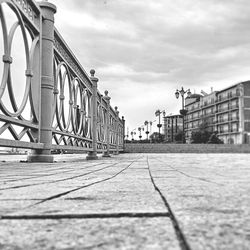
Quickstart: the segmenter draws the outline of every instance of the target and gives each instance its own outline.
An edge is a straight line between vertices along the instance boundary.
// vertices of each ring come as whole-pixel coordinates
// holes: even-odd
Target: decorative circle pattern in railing
[[[65,142],[61,145],[69,146],[67,145],[85,147],[89,148],[90,144],[89,143],[91,139],[91,97],[92,95],[90,91],[84,84],[81,80],[74,72],[69,65],[65,62],[60,54],[55,50],[54,65],[54,111],[53,118],[54,140],[58,133],[61,137],[59,140],[55,140],[57,145],[63,142]]]
[[[0,109],[1,121],[5,121],[4,126],[0,125],[0,136],[8,131],[8,139],[12,136],[15,140],[20,141],[24,138],[32,142],[39,140],[33,136],[34,132],[38,130],[39,116],[39,95],[40,91],[39,68],[39,53],[40,49],[39,40],[39,33],[37,29],[33,29],[29,27],[29,23],[31,20],[26,20],[22,11],[13,1],[7,0],[2,0],[0,3],[0,42],[2,62],[0,65]],[[32,9],[29,7],[24,10],[26,12]],[[32,18],[33,22],[35,18],[39,19],[39,15]]]
[[[29,99],[31,107],[32,117],[33,120],[38,121],[38,111],[35,107],[33,100],[34,100],[32,91],[31,84],[34,84],[33,79],[34,71],[33,71],[35,51],[38,49],[38,43],[39,37],[34,35],[31,31],[26,28],[26,25],[20,12],[16,7],[11,1],[1,1],[6,3],[13,11],[17,19],[17,21],[11,25],[10,29],[8,31],[3,5],[1,2],[0,7],[0,21],[2,30],[3,40],[4,53],[3,58],[3,73],[1,78],[0,93],[0,108],[3,113],[8,116],[13,117],[18,117],[19,119],[23,119],[22,114],[27,105]],[[24,48],[24,54],[23,52],[25,58],[26,70],[23,74],[26,78],[26,82],[24,94],[21,103],[18,107],[16,100],[13,87],[11,65],[14,59],[16,58],[12,58],[12,46],[15,35],[18,29],[20,29],[22,36]],[[3,95],[7,90],[9,98],[12,108],[12,110],[6,107],[2,100]],[[29,34],[32,39],[31,47],[29,47],[28,38]]]

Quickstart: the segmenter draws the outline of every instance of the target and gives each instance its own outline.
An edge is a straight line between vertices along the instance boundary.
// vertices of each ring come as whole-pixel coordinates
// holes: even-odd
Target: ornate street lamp
[[[127,126],[127,131],[126,138],[128,139],[126,139],[128,142],[129,134],[129,128]]]
[[[150,127],[149,132],[150,136],[152,133],[152,128],[153,122],[151,121],[150,120],[149,125]],[[152,142],[152,138],[150,138],[150,144]]]
[[[184,105],[184,98],[186,93],[189,98],[191,94],[190,89],[189,89],[185,91],[183,87],[179,90],[177,89],[175,93],[176,98],[178,99],[181,94],[182,102],[182,110],[181,108],[180,113],[183,117],[183,134],[182,139],[184,144],[185,142],[185,117],[187,113],[187,110],[185,110]]]
[[[139,134],[139,138],[141,142],[142,134],[141,136],[141,131],[144,131],[144,128],[140,127],[138,127]]]
[[[150,128],[150,135],[152,131],[152,126],[153,122],[151,121],[149,122]]]
[[[138,128],[139,134],[139,140],[141,140],[141,136],[142,138],[141,133],[141,128],[140,127]]]
[[[156,118],[158,115],[159,119],[159,124],[158,122],[157,126],[159,130],[159,140],[160,138],[160,129],[162,126],[161,122],[160,124],[160,119],[161,111],[160,110],[156,110],[155,113]]]
[[[160,117],[162,112],[164,118],[166,113],[165,110],[161,111],[159,109],[157,110],[156,110],[155,114],[157,118],[158,115],[159,119],[159,124],[158,122],[157,126],[159,130],[159,140],[160,138],[160,129],[162,126],[161,122],[160,124]]]
[[[146,127],[146,133],[145,131],[147,138],[147,142],[148,140],[148,135],[149,133],[148,128],[149,122],[146,120],[144,123],[144,124]]]
[[[134,135],[137,135],[135,134],[137,133],[132,131],[131,133],[132,141],[134,141]]]
[[[163,117],[163,123],[165,123],[165,121],[166,111],[164,110],[162,111]],[[165,138],[165,132],[163,128],[164,140]]]

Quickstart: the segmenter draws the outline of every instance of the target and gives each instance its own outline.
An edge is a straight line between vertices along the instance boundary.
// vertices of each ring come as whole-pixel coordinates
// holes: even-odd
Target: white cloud
[[[112,103],[119,106],[120,114],[124,115],[131,129],[143,124],[145,119],[149,120],[154,119],[154,112],[156,108],[167,109],[167,113],[179,112],[180,104],[174,97],[175,89],[183,86],[199,93],[201,89],[208,91],[212,87],[219,89],[250,78],[250,47],[249,43],[250,31],[249,27],[250,19],[250,6],[247,0],[174,0],[85,0],[73,0],[69,1],[51,0],[59,8],[56,17],[56,25],[87,71],[92,68],[96,68],[96,74],[100,78],[99,87],[101,91],[108,89],[112,98]]]

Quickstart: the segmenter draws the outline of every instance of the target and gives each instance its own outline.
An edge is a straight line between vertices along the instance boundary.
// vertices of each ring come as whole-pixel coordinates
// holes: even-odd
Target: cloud
[[[56,25],[61,33],[84,67],[88,71],[92,68],[96,68],[96,73],[100,79],[99,85],[100,91],[109,90],[114,104],[119,106],[120,114],[124,114],[129,126],[132,128],[143,124],[144,120],[154,119],[154,111],[158,108],[167,109],[167,113],[178,112],[180,103],[174,97],[175,89],[183,86],[199,93],[202,88],[207,91],[212,87],[220,89],[237,82],[249,79],[250,51],[249,39],[250,7],[247,0],[174,0],[143,0],[73,0],[69,1],[51,0],[59,8],[56,17]]]

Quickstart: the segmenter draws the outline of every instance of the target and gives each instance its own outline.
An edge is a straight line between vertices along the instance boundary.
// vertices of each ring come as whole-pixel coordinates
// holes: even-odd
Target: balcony
[[[231,134],[232,133],[236,133],[239,132],[239,128],[234,128],[230,129]]]
[[[218,131],[220,132],[217,134],[221,135],[224,134],[239,133],[239,130],[236,128],[232,129],[226,129],[222,130],[224,129]]]
[[[218,103],[228,101],[228,100],[237,98],[241,95],[238,93],[231,93],[233,94],[229,94],[226,96],[221,97],[221,96],[217,98],[215,102]]]
[[[239,121],[239,115],[231,117],[230,116],[228,120],[232,122],[233,121]]]
[[[190,116],[192,117],[187,117],[186,121],[189,122],[197,120],[201,119],[200,118],[200,116]]]
[[[231,105],[229,108],[230,110],[239,109],[239,105],[237,104],[235,105]]]
[[[228,120],[226,119],[220,119],[218,120],[217,120],[216,124],[223,124],[228,123]]]
[[[227,130],[222,130],[224,129],[220,130],[219,129],[219,134],[222,134],[227,133]]]
[[[187,108],[188,114],[198,112],[200,109],[200,107],[195,108],[191,107],[193,108],[188,108],[188,110]]]
[[[238,115],[236,116],[226,118],[216,119],[218,120],[214,122],[217,124],[221,124],[223,123],[234,122],[239,121],[239,116]]]
[[[212,106],[216,105],[215,104],[215,101],[212,101],[208,102],[203,103],[203,105],[199,106],[202,108],[206,108]]]
[[[216,113],[218,114],[219,113],[227,113],[229,111],[228,108],[222,108],[218,109]]]
[[[211,116],[215,114],[215,112],[207,112],[203,114],[203,117],[207,117]]]
[[[218,107],[217,110],[216,114],[217,113],[224,113],[234,110],[238,110],[239,108],[239,104],[234,104],[236,105],[230,105],[222,107]]]

